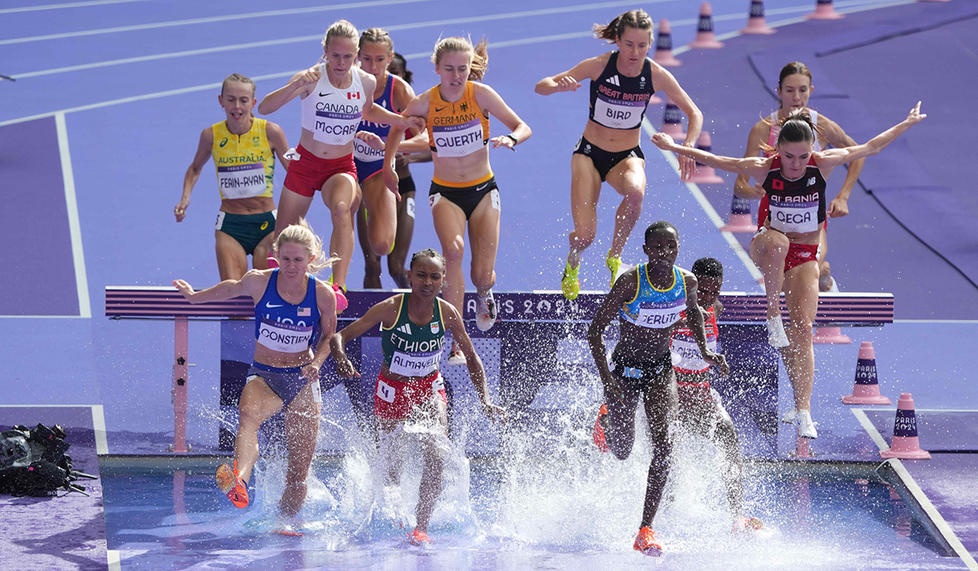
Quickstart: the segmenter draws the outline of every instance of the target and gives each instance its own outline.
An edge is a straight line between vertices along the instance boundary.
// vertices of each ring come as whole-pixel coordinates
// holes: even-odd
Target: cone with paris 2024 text
[[[857,361],[853,391],[851,395],[843,396],[842,401],[846,404],[861,404],[884,405],[892,404],[889,398],[880,394],[874,349],[872,343],[864,340],[860,345]]]
[[[884,458],[917,459],[930,459],[930,453],[921,449],[919,444],[914,403],[911,393],[901,393],[898,403],[895,417],[893,438],[889,449],[880,451],[880,456]]]
[[[739,31],[744,34],[754,34],[758,35],[775,33],[774,29],[767,26],[765,18],[763,0],[751,0],[749,16],[747,26]]]
[[[700,8],[696,38],[688,45],[693,48],[701,48],[714,49],[723,47],[724,44],[716,39],[713,29],[711,5],[707,2],[703,2]]]
[[[661,19],[659,23],[658,34],[656,38],[655,50],[653,56],[653,60],[660,65],[667,67],[676,67],[681,65],[681,61],[676,58],[672,52],[672,41],[670,25],[668,19]]]

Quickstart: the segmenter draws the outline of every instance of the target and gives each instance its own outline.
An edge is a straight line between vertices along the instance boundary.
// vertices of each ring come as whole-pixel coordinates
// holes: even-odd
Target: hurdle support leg
[[[188,318],[184,316],[176,316],[174,324],[174,344],[175,352],[174,357],[172,398],[174,410],[174,441],[170,448],[172,452],[182,453],[189,452],[186,440],[186,421],[188,406]]]

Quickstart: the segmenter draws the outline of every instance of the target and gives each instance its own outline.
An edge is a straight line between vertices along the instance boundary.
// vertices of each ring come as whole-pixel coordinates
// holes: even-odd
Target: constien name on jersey
[[[312,335],[313,325],[307,325],[301,321],[297,324],[270,321],[263,319],[259,327],[258,343],[272,350],[293,353],[302,351],[308,348]]]

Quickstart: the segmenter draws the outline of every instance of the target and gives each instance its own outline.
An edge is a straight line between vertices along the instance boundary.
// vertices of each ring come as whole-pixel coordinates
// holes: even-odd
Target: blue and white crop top
[[[637,326],[655,329],[665,329],[677,322],[686,306],[686,296],[685,279],[679,267],[673,265],[673,281],[671,286],[663,291],[652,285],[647,272],[648,264],[639,264],[637,268],[637,291],[635,296],[631,301],[624,303],[619,311],[619,318]]]
[[[299,304],[292,304],[284,300],[277,291],[277,278],[280,270],[276,269],[272,273],[263,295],[255,307],[256,337],[258,343],[271,350],[287,353],[298,353],[306,350],[317,341],[320,331],[320,314],[316,297],[316,279],[308,274],[308,285],[305,297]]]

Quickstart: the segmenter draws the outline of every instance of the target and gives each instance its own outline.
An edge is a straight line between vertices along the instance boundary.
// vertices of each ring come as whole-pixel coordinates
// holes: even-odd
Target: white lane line
[[[302,8],[276,10],[221,16],[176,20],[78,31],[13,38],[5,40],[0,40],[0,45],[7,45],[79,37],[174,27],[249,19],[342,10],[424,2],[428,2],[432,0],[374,0],[369,1]]]
[[[91,318],[91,309],[78,210],[74,179],[67,132],[65,114],[60,112],[55,114],[55,118],[60,159],[63,176],[66,208],[68,218],[79,308],[79,315],[83,318]]]
[[[13,79],[20,79],[137,63],[184,57],[191,57],[206,54],[308,42],[319,40],[322,36],[317,34],[237,44],[132,57],[25,72],[13,75]],[[618,0],[603,3],[568,6],[456,18],[432,20],[403,24],[394,24],[382,27],[390,32],[440,26],[446,26],[479,22],[535,17],[632,5],[634,2]],[[582,37],[591,37],[592,31],[545,36],[554,41]],[[502,47],[505,41],[491,44],[497,47]],[[665,2],[671,0],[652,0],[656,2]]]
[[[119,550],[107,550],[107,567],[109,571],[121,571],[121,554]]]
[[[897,475],[934,525],[954,551],[970,569],[978,571],[978,563],[963,545],[957,535],[899,459],[891,459],[886,461],[893,468]],[[890,449],[885,440],[860,407],[850,409],[868,435],[881,451]]]
[[[0,14],[18,13],[60,9],[67,8],[87,7],[111,4],[117,4],[137,2],[145,2],[150,0],[90,0],[92,1],[63,3],[57,4],[51,4],[0,9]]]
[[[99,455],[105,455],[109,453],[107,442],[107,433],[103,405],[91,405],[94,434],[96,443],[96,453]]]

